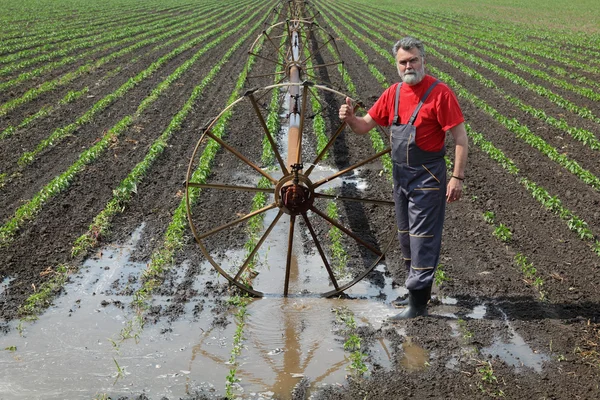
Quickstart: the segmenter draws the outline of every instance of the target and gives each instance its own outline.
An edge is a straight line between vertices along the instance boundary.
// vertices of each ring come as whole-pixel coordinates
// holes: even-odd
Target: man
[[[435,269],[439,261],[445,204],[460,200],[468,151],[468,141],[462,113],[455,95],[447,86],[425,73],[425,52],[423,43],[412,37],[405,37],[396,43],[393,49],[401,82],[393,85],[385,91],[363,118],[355,115],[349,97],[339,111],[339,117],[349,125],[354,132],[362,135],[378,125],[390,126],[392,150],[395,209],[401,248],[407,272],[406,286],[409,292],[406,309],[390,320],[400,320],[427,315],[427,304],[430,299]],[[444,157],[446,132],[451,132],[455,142],[455,159],[453,173],[448,180]]]

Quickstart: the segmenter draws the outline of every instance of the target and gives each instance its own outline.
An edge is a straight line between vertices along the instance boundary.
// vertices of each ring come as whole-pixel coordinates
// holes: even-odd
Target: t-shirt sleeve
[[[437,113],[438,117],[438,121],[444,132],[446,132],[464,121],[464,117],[455,94],[448,88],[443,94],[441,99],[438,103],[437,107],[438,107]]]
[[[378,125],[383,126],[390,126],[390,121],[394,116],[389,114],[393,112],[393,96],[395,96],[395,91],[396,85],[392,85],[391,87],[386,90],[369,110],[368,113]]]

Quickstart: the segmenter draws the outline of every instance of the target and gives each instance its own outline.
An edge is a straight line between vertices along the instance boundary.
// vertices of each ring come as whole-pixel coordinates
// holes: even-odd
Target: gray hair
[[[425,57],[425,51],[424,44],[419,40],[415,38],[410,36],[406,36],[395,43],[392,49],[393,55],[395,58],[400,48],[407,51],[416,48],[419,50],[421,57]]]

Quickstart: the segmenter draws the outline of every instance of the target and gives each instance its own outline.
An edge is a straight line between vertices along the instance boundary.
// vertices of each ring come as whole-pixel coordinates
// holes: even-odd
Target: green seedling
[[[117,370],[117,372],[115,380],[113,384],[114,386],[119,379],[124,377],[125,376],[125,372],[123,368],[122,369],[115,358],[113,358],[113,360],[116,366]]]
[[[344,325],[344,334],[349,336],[348,337],[343,346],[345,351],[350,351],[351,353],[349,357],[351,363],[347,368],[354,374],[357,376],[361,376],[368,372],[368,367],[364,361],[368,356],[360,351],[362,339],[356,334],[357,325],[354,316],[347,307],[333,308],[332,310],[335,314],[337,322]]]
[[[483,213],[483,217],[484,221],[488,223],[493,225],[495,222],[495,214],[491,211],[487,211]]]
[[[434,281],[435,285],[439,287],[440,286],[445,282],[449,282],[451,280],[447,275],[442,264],[439,264],[435,272],[434,277]]]
[[[463,339],[468,340],[472,339],[474,335],[473,334],[468,328],[465,320],[459,318],[457,321],[460,330],[462,335]]]
[[[508,243],[512,241],[512,233],[509,228],[505,225],[501,223],[500,225],[496,227],[493,233],[494,237],[495,236],[503,242]]]

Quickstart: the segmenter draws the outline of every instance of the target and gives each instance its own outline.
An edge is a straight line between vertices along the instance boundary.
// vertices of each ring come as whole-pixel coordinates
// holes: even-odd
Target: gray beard
[[[416,70],[414,74],[407,74],[405,73],[402,77],[403,82],[404,82],[410,85],[416,84],[420,82],[423,78],[424,74]]]

